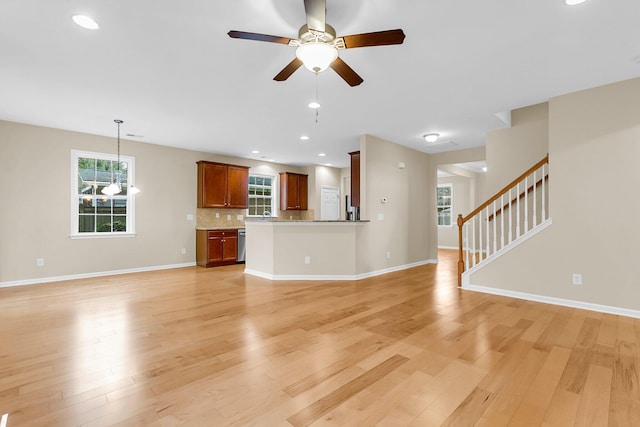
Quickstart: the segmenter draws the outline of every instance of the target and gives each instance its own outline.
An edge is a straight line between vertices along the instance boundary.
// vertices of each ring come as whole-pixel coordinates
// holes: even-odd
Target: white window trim
[[[453,191],[454,193],[453,183],[444,183],[442,184],[437,184],[437,188],[439,188],[450,187],[451,191],[450,190],[451,196],[451,201],[450,205],[451,209],[451,224],[447,225],[443,225],[437,224],[437,227],[442,228],[451,228],[454,226],[453,205]],[[436,221],[438,220],[437,213],[438,215],[437,208],[438,210],[437,197],[436,199]]]
[[[117,161],[119,156],[112,154],[71,149],[71,198],[71,207],[70,238],[75,239],[104,238],[135,237],[135,196],[127,191],[127,232],[106,232],[80,233],[78,230],[78,222],[79,210],[77,189],[78,165],[78,159],[83,157]],[[120,160],[128,162],[128,176],[135,179],[135,157],[120,155]]]
[[[271,178],[272,182],[272,195],[271,218],[278,218],[278,201],[279,179],[278,175],[274,175],[266,173],[251,173],[250,171],[249,176],[253,176],[267,178]],[[249,209],[246,209],[245,217],[256,218],[262,218],[261,215],[249,215]]]

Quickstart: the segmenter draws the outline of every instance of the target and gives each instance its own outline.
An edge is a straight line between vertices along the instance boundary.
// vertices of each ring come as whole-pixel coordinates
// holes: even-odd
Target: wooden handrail
[[[542,183],[543,179],[539,179],[535,184],[530,186],[526,191],[523,191],[509,202],[506,203],[501,209],[496,212],[496,216],[501,215],[504,210],[508,209],[511,205],[515,204],[518,199],[523,199],[525,196],[533,191],[534,185],[537,189]],[[491,214],[487,218],[488,221],[492,221],[495,215]],[[545,182],[548,181],[548,175],[545,175],[544,180]]]
[[[544,164],[548,163],[548,153],[545,157],[525,172],[515,179],[501,190],[481,205],[469,214],[463,218],[463,224],[492,203],[498,199],[503,195],[508,192],[508,190],[514,186],[520,181],[531,174],[540,167]]]
[[[465,266],[463,252],[463,227],[465,223],[491,204],[497,200],[520,182],[533,173],[545,164],[549,164],[548,153],[545,157],[519,176],[497,193],[486,201],[465,217],[459,214],[457,219],[459,243],[458,279],[458,286],[462,286],[462,274],[465,270]],[[544,176],[540,181],[543,179],[547,180],[549,176]],[[529,189],[525,190],[525,194],[528,194]],[[516,196],[516,200],[522,196]],[[532,185],[531,190],[532,192],[533,187]]]

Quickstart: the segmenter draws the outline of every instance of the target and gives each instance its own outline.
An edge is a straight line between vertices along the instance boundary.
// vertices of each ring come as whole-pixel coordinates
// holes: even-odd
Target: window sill
[[[134,237],[138,234],[134,233],[130,233],[93,233],[71,234],[69,237],[72,239],[86,239],[99,238],[97,239],[104,238],[129,238]]]

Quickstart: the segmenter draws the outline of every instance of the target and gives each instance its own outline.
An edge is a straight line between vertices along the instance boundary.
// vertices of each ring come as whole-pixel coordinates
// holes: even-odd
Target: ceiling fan
[[[283,81],[287,79],[299,68],[303,65],[312,72],[319,73],[330,67],[352,87],[361,84],[364,80],[338,56],[338,50],[362,47],[402,44],[406,36],[402,29],[398,29],[336,37],[335,29],[326,23],[326,0],[304,0],[307,23],[299,29],[298,39],[233,30],[228,33],[230,37],[235,38],[276,43],[284,44],[297,47],[296,57],[273,78],[277,81]]]

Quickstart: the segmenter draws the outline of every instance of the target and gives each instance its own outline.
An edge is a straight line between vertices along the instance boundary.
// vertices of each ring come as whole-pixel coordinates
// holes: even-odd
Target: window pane
[[[111,226],[111,216],[103,215],[97,215],[96,218],[97,223],[96,227],[96,231],[99,232],[110,232],[112,231]]]
[[[112,231],[117,232],[125,232],[126,230],[126,216],[114,216],[112,225],[113,229]]]
[[[93,232],[95,231],[94,226],[95,228],[95,217],[92,215],[79,215],[78,220],[79,220],[78,227],[78,231],[81,232]]]
[[[79,198],[79,211],[77,211],[81,214],[95,214],[96,210],[95,208],[94,199],[91,197],[83,197]]]

